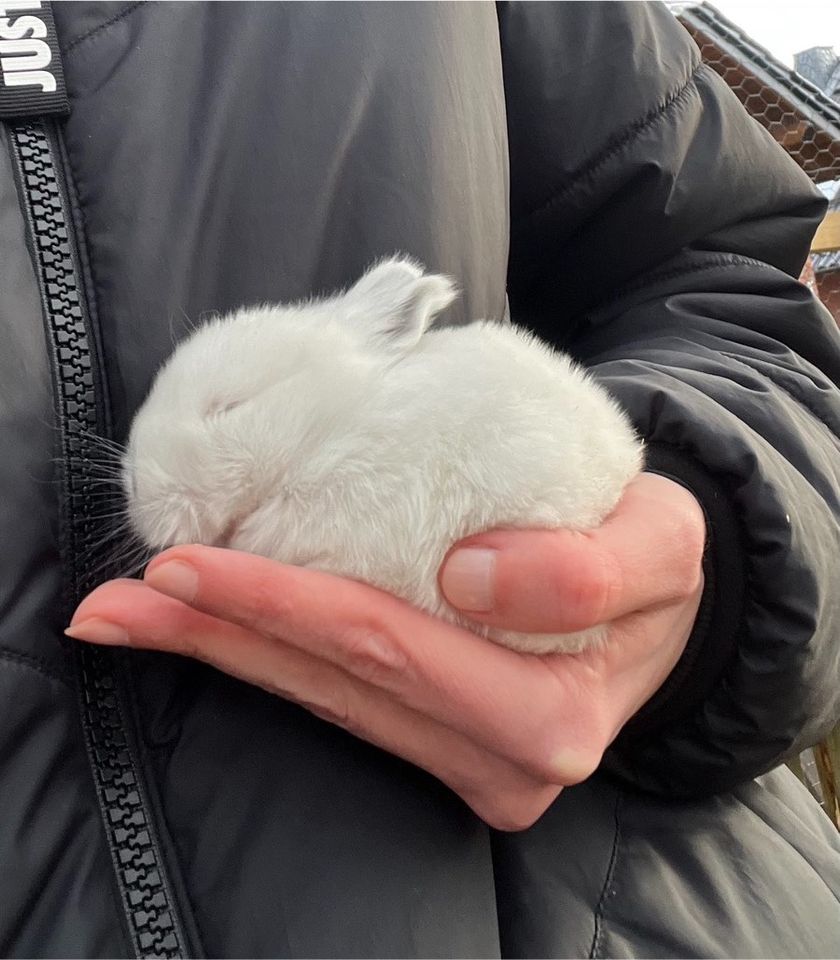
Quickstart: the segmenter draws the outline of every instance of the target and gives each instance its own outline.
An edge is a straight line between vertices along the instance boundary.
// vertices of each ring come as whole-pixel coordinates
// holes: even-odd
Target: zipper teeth
[[[97,453],[94,438],[101,430],[90,336],[87,329],[62,190],[45,124],[35,120],[18,122],[11,126],[11,138],[35,263],[52,362],[61,451],[62,514],[60,547],[64,570],[68,571],[64,598],[70,610],[96,585],[93,563],[81,563],[80,558],[93,559],[103,532],[98,521],[93,466]],[[87,644],[75,644],[80,669],[82,719],[99,802],[136,956],[176,958],[186,954],[138,774],[137,762],[129,740],[112,651]]]

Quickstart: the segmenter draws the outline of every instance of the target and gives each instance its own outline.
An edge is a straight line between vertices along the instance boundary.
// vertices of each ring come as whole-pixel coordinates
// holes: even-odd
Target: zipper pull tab
[[[67,115],[70,111],[54,20],[49,0],[0,0],[0,119],[6,120],[49,115]]]

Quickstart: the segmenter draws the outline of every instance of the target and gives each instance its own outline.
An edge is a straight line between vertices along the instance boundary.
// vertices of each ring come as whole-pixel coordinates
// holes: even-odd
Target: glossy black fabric
[[[279,700],[193,662],[145,653],[126,659],[149,794],[193,952],[213,956],[821,956],[840,944],[840,845],[824,816],[787,772],[770,768],[821,733],[839,713],[837,576],[840,553],[840,341],[826,313],[795,280],[823,205],[804,175],[744,112],[665,8],[644,4],[459,4],[123,4],[80,2],[55,7],[73,113],[65,126],[69,175],[78,197],[114,436],[122,439],[157,367],[192,320],[242,303],[295,298],[347,284],[371,259],[401,249],[459,278],[465,294],[446,322],[504,315],[507,291],[512,316],[582,358],[626,406],[651,444],[650,467],[680,479],[697,494],[709,516],[708,591],[701,620],[680,667],[614,746],[600,774],[564,792],[539,824],[522,834],[494,834],[434,779]],[[4,139],[0,132],[0,801],[0,955],[125,956],[121,910],[79,725],[76,681],[62,636],[52,400],[40,308]]]

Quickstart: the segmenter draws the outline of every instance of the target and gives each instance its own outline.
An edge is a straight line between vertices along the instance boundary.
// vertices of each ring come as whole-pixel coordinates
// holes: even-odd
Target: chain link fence
[[[698,45],[703,61],[724,79],[752,116],[768,130],[815,182],[840,179],[840,141],[828,130],[822,129],[808,116],[824,117],[827,127],[840,123],[840,106],[795,72],[776,61],[771,55],[709,6],[687,7],[678,17]]]

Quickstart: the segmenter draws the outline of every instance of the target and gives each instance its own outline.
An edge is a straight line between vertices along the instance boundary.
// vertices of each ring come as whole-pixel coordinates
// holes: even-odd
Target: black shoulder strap
[[[70,112],[61,59],[51,7],[49,0],[6,0],[0,3],[0,119],[19,119],[36,116],[62,116]]]

